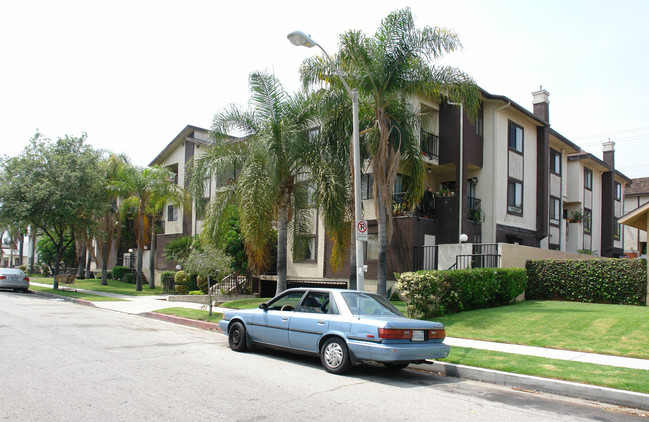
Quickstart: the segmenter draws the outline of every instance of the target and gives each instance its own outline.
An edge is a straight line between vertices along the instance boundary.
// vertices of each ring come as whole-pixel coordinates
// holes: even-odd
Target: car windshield
[[[342,295],[352,314],[357,315],[392,315],[403,316],[390,302],[381,296],[369,293],[353,292],[343,292]]]

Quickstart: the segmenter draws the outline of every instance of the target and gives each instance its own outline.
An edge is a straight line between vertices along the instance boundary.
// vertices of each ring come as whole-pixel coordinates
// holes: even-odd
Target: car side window
[[[293,291],[295,292],[290,292],[276,299],[268,304],[268,310],[275,310],[294,311],[301,299],[304,294],[304,291]]]
[[[309,292],[306,296],[300,305],[297,309],[297,312],[318,313],[327,313],[327,309],[325,307],[328,303],[329,297],[329,293],[323,292]]]

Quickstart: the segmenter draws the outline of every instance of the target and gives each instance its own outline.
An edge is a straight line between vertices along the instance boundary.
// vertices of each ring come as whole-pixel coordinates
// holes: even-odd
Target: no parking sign
[[[368,241],[367,221],[363,220],[359,220],[357,224],[357,229],[356,236],[357,240],[364,241]]]

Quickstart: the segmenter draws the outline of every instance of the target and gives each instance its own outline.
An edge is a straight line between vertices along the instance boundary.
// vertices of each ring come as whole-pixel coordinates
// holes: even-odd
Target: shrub
[[[130,269],[128,267],[120,266],[114,266],[112,270],[112,274],[115,280],[124,281],[125,274],[130,273]]]
[[[572,301],[617,304],[641,305],[645,304],[647,288],[646,259],[593,259],[591,260],[528,260],[526,266],[529,280],[526,295],[527,299],[554,300],[568,300]]]
[[[123,279],[124,282],[131,284],[135,284],[136,280],[136,275],[131,272],[127,272],[129,273],[124,274]]]
[[[108,270],[107,273],[107,279],[113,280],[113,274],[111,270]]]
[[[207,294],[208,292],[208,280],[207,276],[198,276],[196,280],[197,280],[197,283],[198,287],[203,294]]]
[[[205,293],[203,291],[199,290],[193,290],[188,292],[189,295],[204,295]]]
[[[509,303],[526,290],[527,274],[525,269],[507,268],[482,268],[478,269],[436,271],[423,271],[403,273],[398,276],[395,286],[406,298],[408,302],[406,309],[410,316],[420,316],[426,318],[434,317],[439,315],[503,305]]]
[[[27,266],[25,265],[19,265],[18,268],[19,269],[23,271],[24,272],[28,271],[27,270]]]
[[[45,277],[49,277],[50,275],[50,270],[49,266],[45,265],[43,265],[42,268],[42,275]]]
[[[187,285],[175,285],[176,293],[180,295],[187,295],[189,290]]]
[[[176,285],[187,285],[189,281],[189,274],[185,271],[180,271],[176,272],[174,277],[174,281]]]

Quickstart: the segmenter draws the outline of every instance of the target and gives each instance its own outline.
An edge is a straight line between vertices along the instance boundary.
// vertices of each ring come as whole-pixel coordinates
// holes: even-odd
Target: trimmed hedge
[[[592,259],[590,260],[528,260],[526,266],[528,277],[527,299],[552,300],[564,300],[594,303],[640,305],[645,305],[647,289],[647,268],[645,259]]]
[[[127,272],[129,273],[124,274],[123,279],[124,282],[131,284],[135,284],[136,282],[136,275],[131,272]]]
[[[443,314],[447,314],[508,304],[525,291],[527,280],[527,273],[525,269],[509,268],[479,268],[477,269],[411,272],[399,274],[395,286],[405,297],[408,302],[406,309],[409,315],[429,318]]]
[[[125,274],[129,273],[131,272],[129,268],[128,267],[120,266],[114,266],[112,270],[112,276],[113,276],[115,280],[121,281],[125,281],[124,278]]]

